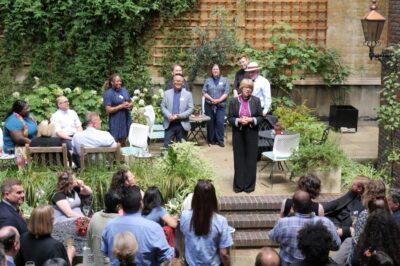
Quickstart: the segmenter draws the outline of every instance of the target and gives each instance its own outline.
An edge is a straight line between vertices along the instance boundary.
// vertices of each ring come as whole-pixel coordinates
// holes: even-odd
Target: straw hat
[[[258,64],[257,62],[251,62],[251,64],[250,62],[245,70],[247,72],[249,72],[259,70],[261,69]]]

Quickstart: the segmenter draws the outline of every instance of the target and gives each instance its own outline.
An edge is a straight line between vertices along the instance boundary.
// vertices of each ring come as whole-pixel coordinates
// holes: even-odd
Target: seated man
[[[393,213],[393,216],[398,224],[400,225],[400,189],[396,188],[391,188],[389,192],[388,202],[389,206],[389,207]]]
[[[368,181],[368,178],[364,176],[359,176],[354,179],[351,188],[349,192],[342,196],[330,202],[322,203],[326,217],[328,217],[336,226],[338,228],[337,231],[342,240],[346,239],[346,238],[351,236],[352,221],[351,216],[355,216],[359,214],[364,208],[361,201],[361,197],[364,192],[365,186]]]
[[[50,121],[55,124],[55,131],[57,136],[62,139],[63,143],[66,143],[68,151],[72,152],[72,146],[71,142],[73,137],[76,132],[82,131],[82,126],[79,118],[77,114],[74,110],[69,109],[69,103],[68,99],[64,96],[57,97],[57,102],[58,110],[52,114]],[[70,160],[70,153],[69,158]]]
[[[335,226],[328,218],[317,216],[311,210],[311,205],[312,203],[310,195],[306,191],[297,190],[293,197],[293,207],[295,214],[292,216],[279,219],[272,230],[268,234],[269,238],[273,240],[280,245],[280,256],[282,265],[290,265],[296,261],[305,259],[299,248],[297,237],[298,233],[306,224],[313,223],[320,221],[326,226],[332,238],[330,249],[336,251],[339,247],[341,242],[336,230]]]
[[[100,130],[101,126],[101,119],[99,115],[95,112],[91,112],[86,115],[86,121],[87,127],[83,132],[78,132],[73,136],[72,141],[73,151],[75,164],[79,167],[79,160],[81,155],[80,152],[80,146],[83,145],[86,147],[115,147],[117,144],[112,136],[109,132]]]
[[[104,255],[110,258],[112,266],[119,265],[118,259],[113,256],[113,247],[114,239],[117,234],[125,231],[129,231],[136,237],[138,244],[138,251],[135,260],[137,265],[160,265],[173,259],[174,255],[174,249],[169,246],[164,233],[160,225],[141,216],[141,211],[143,204],[140,189],[138,186],[134,186],[125,188],[122,193],[121,205],[125,215],[116,218],[107,223],[103,231],[101,248]]]
[[[277,252],[272,248],[268,247],[263,247],[257,255],[256,258],[255,266],[280,266],[280,258]]]
[[[12,226],[5,226],[0,229],[0,241],[4,246],[5,255],[6,255],[7,266],[15,266],[14,259],[20,248],[20,236],[16,228]]]

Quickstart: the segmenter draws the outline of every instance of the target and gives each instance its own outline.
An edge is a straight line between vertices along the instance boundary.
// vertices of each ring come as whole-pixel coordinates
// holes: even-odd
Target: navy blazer
[[[0,228],[4,226],[13,226],[17,229],[20,234],[20,235],[28,231],[26,221],[22,218],[21,218],[19,214],[13,207],[2,201],[0,203]]]

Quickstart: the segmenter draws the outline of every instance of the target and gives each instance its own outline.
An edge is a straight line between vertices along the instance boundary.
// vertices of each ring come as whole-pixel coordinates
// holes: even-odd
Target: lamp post
[[[365,40],[363,44],[369,47],[369,57],[371,60],[375,58],[382,62],[384,58],[390,56],[390,55],[386,53],[380,54],[375,54],[374,49],[376,46],[380,46],[381,42],[380,41],[380,37],[386,20],[377,10],[376,0],[372,0],[372,5],[370,6],[370,10],[361,20]]]

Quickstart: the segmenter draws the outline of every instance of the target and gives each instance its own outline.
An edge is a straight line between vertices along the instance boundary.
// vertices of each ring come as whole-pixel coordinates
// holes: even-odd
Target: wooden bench
[[[28,162],[35,166],[45,167],[49,167],[63,165],[64,169],[68,168],[67,146],[64,142],[62,146],[56,147],[30,147],[28,143],[25,146],[26,153],[28,160]]]
[[[97,148],[86,147],[83,145],[81,145],[80,150],[80,167],[81,171],[91,166],[102,167],[111,167],[119,163],[121,159],[121,155],[120,144],[118,143],[116,147],[95,147]]]

